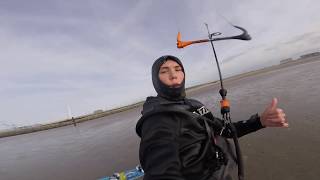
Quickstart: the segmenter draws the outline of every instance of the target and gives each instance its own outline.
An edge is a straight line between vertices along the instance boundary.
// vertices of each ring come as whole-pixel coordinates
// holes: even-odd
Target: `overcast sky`
[[[215,80],[219,77],[209,44],[194,45],[183,49],[176,49],[176,35],[179,30],[182,34],[182,40],[202,39],[207,37],[207,33],[204,23],[208,23],[212,32],[220,31],[225,36],[240,34],[238,30],[232,27],[229,22],[247,29],[252,38],[252,41],[221,41],[215,43],[216,49],[224,77],[276,64],[281,60],[314,51],[320,51],[320,16],[319,12],[320,0],[271,0],[267,1],[259,0],[206,0],[202,1],[154,0],[92,0],[88,1],[80,0],[31,0],[25,1],[19,0],[0,0],[0,84],[0,109],[1,113],[0,124],[0,129],[62,120],[68,117],[69,113],[74,116],[90,113],[98,109],[104,110],[144,100],[146,96],[155,95],[152,85],[150,74],[151,66],[155,59],[166,54],[171,54],[181,58],[185,66],[187,87]]]

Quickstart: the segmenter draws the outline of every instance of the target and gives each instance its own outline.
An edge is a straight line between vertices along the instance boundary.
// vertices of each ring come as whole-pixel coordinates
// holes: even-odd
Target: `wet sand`
[[[231,116],[234,121],[242,120],[257,112],[261,112],[271,101],[272,97],[278,97],[280,107],[284,109],[290,123],[290,127],[286,129],[280,128],[267,128],[241,138],[240,141],[245,162],[246,180],[269,180],[273,179],[290,180],[301,179],[318,180],[320,175],[318,164],[320,160],[320,126],[318,110],[320,103],[320,61],[316,61],[266,72],[236,80],[226,81],[225,86],[228,90],[228,97],[231,101]],[[135,124],[140,115],[141,107],[137,107],[133,109],[94,120],[81,123],[76,126],[69,126],[17,136],[8,137],[0,139],[0,179],[6,180],[27,179],[33,180],[80,179],[95,179],[120,170],[130,169],[139,163],[138,158],[139,139],[135,133]],[[188,96],[198,99],[204,103],[219,117],[219,106],[218,85],[210,85],[192,92]]]

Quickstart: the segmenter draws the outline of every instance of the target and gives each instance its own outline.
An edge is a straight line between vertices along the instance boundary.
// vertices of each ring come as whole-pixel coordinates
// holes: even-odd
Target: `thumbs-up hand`
[[[277,98],[273,98],[272,102],[265,110],[262,114],[260,118],[261,124],[265,127],[288,127],[289,125],[286,119],[285,118],[285,114],[282,109],[281,109],[277,107],[278,102]]]

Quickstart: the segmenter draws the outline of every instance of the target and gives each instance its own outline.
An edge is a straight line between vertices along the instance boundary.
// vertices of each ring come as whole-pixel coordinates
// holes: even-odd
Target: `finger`
[[[273,98],[272,101],[271,106],[270,104],[270,109],[273,110],[275,110],[277,106],[278,102],[277,98]]]
[[[268,118],[267,121],[273,123],[282,123],[286,122],[285,118]]]
[[[268,114],[266,117],[267,119],[272,118],[272,119],[277,118],[284,118],[285,116],[285,114],[274,113],[272,114]]]
[[[279,115],[283,114],[283,112],[277,111],[270,111],[269,110],[268,115]]]
[[[264,126],[273,127],[288,127],[289,125],[287,119],[283,118],[284,117],[280,118],[278,117],[276,118],[268,118],[266,119],[264,124],[266,125]]]
[[[270,110],[268,112],[269,115],[276,114],[283,114],[284,113],[283,109],[277,108],[276,109]]]
[[[283,113],[274,113],[273,114],[269,114],[268,113],[267,118],[284,118],[287,116]]]
[[[266,123],[270,123],[279,124],[284,123],[288,123],[288,121],[284,118],[277,118],[275,119],[268,119]]]
[[[276,108],[276,112],[281,113],[283,113],[283,109],[279,108]]]
[[[288,121],[284,118],[282,118],[282,123],[288,123]]]
[[[283,123],[283,126],[281,127],[287,127],[285,128],[289,127],[289,124],[287,123]]]
[[[267,122],[265,125],[268,127],[282,127],[283,125],[283,123],[275,122]]]
[[[269,127],[288,127],[289,126],[288,123],[280,122],[269,122],[265,125]]]

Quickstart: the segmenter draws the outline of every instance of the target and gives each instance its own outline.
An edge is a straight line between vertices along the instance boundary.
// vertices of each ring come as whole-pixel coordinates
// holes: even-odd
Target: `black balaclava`
[[[163,97],[169,100],[181,100],[185,98],[185,76],[184,78],[180,86],[175,88],[170,87],[161,82],[161,81],[159,78],[159,72],[161,65],[165,63],[167,60],[171,60],[174,61],[180,65],[184,74],[185,75],[184,69],[182,63],[177,57],[169,55],[167,55],[159,58],[155,61],[152,67],[152,77],[153,85],[155,89],[159,96]]]

